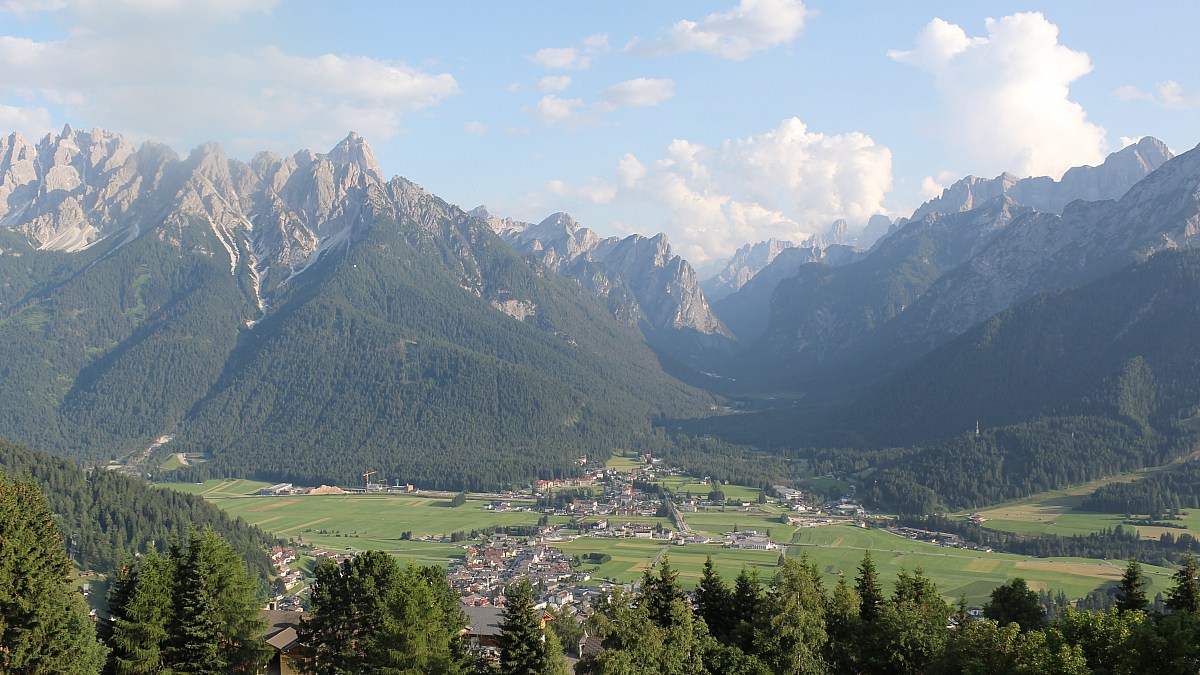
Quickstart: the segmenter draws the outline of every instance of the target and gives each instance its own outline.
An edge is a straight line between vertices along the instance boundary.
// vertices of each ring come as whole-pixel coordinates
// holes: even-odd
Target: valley
[[[840,576],[854,577],[864,553],[870,551],[887,589],[902,570],[922,569],[949,603],[964,595],[972,605],[982,604],[993,588],[1019,575],[1035,590],[1061,592],[1073,600],[1111,587],[1121,576],[1126,561],[1065,557],[1036,557],[949,547],[906,537],[881,529],[865,529],[842,517],[820,526],[797,527],[778,522],[785,512],[774,498],[748,512],[732,508],[705,507],[685,515],[691,533],[713,539],[713,543],[690,543],[593,535],[593,525],[604,516],[543,515],[530,497],[503,500],[530,510],[500,511],[487,507],[498,500],[473,494],[462,507],[450,507],[451,494],[363,494],[308,496],[263,496],[254,494],[269,485],[258,481],[225,479],[196,484],[165,483],[166,488],[200,495],[230,515],[307,549],[345,555],[368,550],[383,550],[405,562],[446,566],[462,559],[465,547],[478,544],[476,540],[451,541],[450,533],[544,524],[537,541],[572,556],[607,555],[611,558],[597,565],[584,563],[579,569],[592,577],[583,587],[635,583],[654,561],[667,555],[685,590],[699,582],[704,561],[710,555],[723,578],[734,579],[745,566],[756,569],[763,580],[774,575],[782,556],[806,556],[816,564],[827,587],[833,587]],[[1099,482],[983,512],[992,518],[985,526],[1004,530],[1042,534],[1037,518],[1049,515],[1052,509],[1070,509],[1062,500],[1078,500],[1104,482]],[[1113,516],[1055,512],[1064,523],[1047,531],[1058,534],[1080,534],[1114,526]],[[728,533],[735,530],[765,532],[779,548],[763,552],[729,547]],[[693,478],[674,476],[658,482],[678,496],[712,488]],[[1169,586],[1171,569],[1143,564],[1151,597]],[[736,501],[755,502],[762,491],[745,486],[723,485],[721,490]],[[673,529],[669,518],[637,517],[636,521]],[[627,471],[637,466],[627,458],[613,458],[608,467]],[[1008,521],[997,517],[1011,511]],[[1017,519],[1030,513],[1028,522]]]

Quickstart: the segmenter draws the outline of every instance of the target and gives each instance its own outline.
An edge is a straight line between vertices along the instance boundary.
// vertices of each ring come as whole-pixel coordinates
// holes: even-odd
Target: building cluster
[[[886,527],[886,531],[911,540],[920,541],[946,547],[990,552],[994,550],[990,547],[981,545],[965,539],[957,534],[933,531],[907,527]]]
[[[461,595],[464,605],[504,607],[503,588],[521,578],[527,578],[539,596],[534,599],[541,603],[563,607],[586,601],[596,591],[581,585],[590,579],[589,574],[574,571],[571,557],[560,550],[539,542],[538,538],[520,539],[496,533],[485,541],[474,543],[466,548],[464,558],[450,567],[447,573],[449,584]]]

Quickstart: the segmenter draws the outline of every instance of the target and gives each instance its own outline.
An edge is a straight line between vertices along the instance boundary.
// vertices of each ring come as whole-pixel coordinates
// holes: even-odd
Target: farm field
[[[1114,528],[1124,522],[1123,515],[1083,511],[1078,508],[1085,497],[1104,485],[1137,480],[1150,473],[1169,469],[1170,465],[1114,476],[1067,488],[1041,493],[976,512],[989,520],[982,525],[990,529],[1021,534],[1050,534],[1066,536],[1096,532],[1106,528]],[[1184,513],[1180,522],[1188,529],[1139,526],[1135,527],[1142,538],[1155,539],[1168,532],[1176,536],[1185,532],[1200,536],[1200,522],[1195,513]],[[964,511],[954,515],[965,516],[975,512]],[[1125,525],[1126,530],[1135,526]]]
[[[787,556],[809,555],[831,588],[842,573],[853,579],[865,550],[871,550],[886,591],[902,569],[922,568],[949,601],[965,593],[970,603],[981,604],[995,586],[1020,575],[1033,587],[1064,591],[1070,598],[1080,597],[1100,587],[1117,583],[1125,562],[1067,558],[1047,559],[946,548],[848,524],[795,528],[739,511],[685,514],[692,529],[720,534],[733,528],[771,530],[773,540],[790,541]],[[282,537],[299,537],[308,543],[336,552],[378,549],[419,564],[444,564],[461,554],[461,545],[419,539],[427,534],[434,537],[496,525],[536,524],[537,513],[502,513],[485,510],[483,502],[471,501],[459,508],[448,507],[449,500],[405,495],[356,495],[281,497],[245,496],[265,485],[252,481],[214,481],[205,484],[180,486],[205,497],[223,509]],[[610,539],[583,537],[553,544],[571,554],[606,553],[613,559],[591,570],[595,584],[606,578],[623,584],[637,581],[644,569],[663,554],[668,555],[683,587],[691,588],[698,582],[705,559],[710,554],[724,578],[731,583],[743,565],[757,566],[764,581],[773,575],[782,551],[748,551],[725,548],[717,544],[680,546],[644,539]],[[1150,596],[1169,587],[1171,570],[1145,565]],[[400,541],[402,531],[412,531],[415,541]],[[566,523],[566,517],[551,517],[551,522]]]

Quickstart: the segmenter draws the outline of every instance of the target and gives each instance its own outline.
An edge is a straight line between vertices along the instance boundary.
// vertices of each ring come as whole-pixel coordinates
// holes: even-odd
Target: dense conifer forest
[[[222,536],[246,562],[264,588],[273,573],[267,553],[274,540],[241,520],[232,520],[222,511],[200,497],[149,486],[144,480],[101,469],[86,471],[72,462],[0,440],[0,469],[12,477],[36,482],[40,486],[73,561],[80,568],[107,573],[117,568],[123,557],[165,550],[174,543],[184,541],[189,528],[211,528]]]

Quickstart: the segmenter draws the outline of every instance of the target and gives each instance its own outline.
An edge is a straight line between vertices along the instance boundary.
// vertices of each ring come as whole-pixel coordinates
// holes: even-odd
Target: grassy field
[[[696,531],[718,534],[735,529],[771,530],[772,540],[792,542],[785,553],[790,556],[808,555],[822,573],[830,588],[841,574],[853,578],[865,550],[871,550],[887,591],[901,569],[922,568],[949,601],[965,593],[973,605],[983,602],[994,587],[1016,576],[1024,577],[1032,587],[1064,591],[1070,597],[1080,597],[1100,587],[1117,583],[1125,562],[1081,559],[1041,559],[1007,554],[966,551],[913,541],[879,530],[865,530],[846,523],[801,529],[768,520],[772,516],[732,511],[685,514],[689,524]],[[298,538],[313,545],[337,552],[378,549],[419,564],[445,564],[462,553],[459,545],[419,539],[427,535],[435,537],[495,525],[535,524],[540,516],[535,513],[502,513],[486,510],[483,502],[469,501],[463,507],[450,507],[447,499],[400,495],[353,495],[286,497],[247,496],[266,484],[254,481],[230,480],[170,485],[203,496],[226,511],[281,537]],[[744,565],[758,567],[764,580],[773,575],[782,551],[741,551],[714,544],[679,546],[653,540],[582,538],[555,544],[571,554],[606,553],[613,559],[591,570],[595,583],[604,578],[625,583],[635,582],[650,563],[665,553],[679,572],[680,583],[689,589],[698,582],[706,556],[711,555],[723,577],[731,583]],[[1170,570],[1143,565],[1150,582],[1149,595],[1170,587]],[[416,541],[400,541],[400,534],[411,530]],[[566,517],[551,517],[551,522],[566,523]]]
[[[1114,476],[1067,488],[1042,493],[989,508],[977,512],[990,520],[983,525],[987,528],[1021,534],[1052,534],[1066,536],[1096,532],[1106,528],[1114,528],[1125,520],[1123,515],[1083,511],[1079,507],[1085,497],[1103,486],[1120,482],[1132,482],[1152,473],[1171,469],[1172,464]],[[1137,526],[1137,530],[1142,538],[1157,539],[1166,531],[1176,536],[1187,531],[1200,536],[1200,521],[1194,513],[1186,513],[1180,521],[1188,529]],[[965,511],[955,515],[966,516],[972,512]]]

